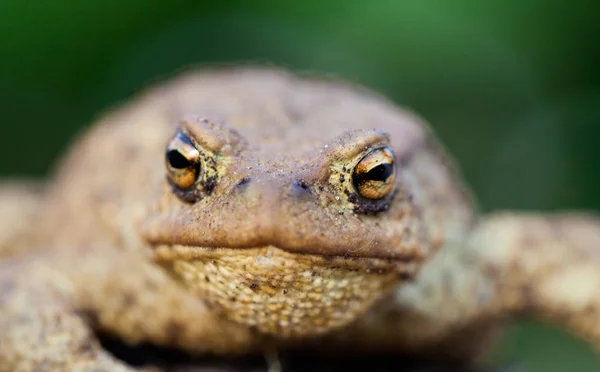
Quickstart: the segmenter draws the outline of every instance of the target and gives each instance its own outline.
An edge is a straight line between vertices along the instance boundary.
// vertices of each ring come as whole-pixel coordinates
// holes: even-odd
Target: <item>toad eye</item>
[[[167,174],[170,181],[176,186],[181,189],[187,189],[194,185],[200,174],[201,167],[200,160],[200,154],[189,138],[182,133],[177,133],[167,147],[166,154],[166,159]]]
[[[354,186],[360,195],[368,199],[380,199],[388,195],[393,189],[395,182],[395,171],[394,156],[389,148],[381,148],[372,151],[360,160],[354,169],[352,177]]]

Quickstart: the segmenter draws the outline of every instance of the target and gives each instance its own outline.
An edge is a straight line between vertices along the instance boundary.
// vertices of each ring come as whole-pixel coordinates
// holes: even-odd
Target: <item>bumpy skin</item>
[[[332,81],[301,79],[280,70],[230,69],[189,74],[153,89],[103,117],[77,140],[43,193],[9,185],[0,190],[1,209],[14,211],[0,214],[0,250],[9,258],[0,265],[0,371],[52,370],[132,370],[101,349],[93,331],[110,332],[129,343],[149,342],[197,353],[236,354],[259,353],[276,348],[313,348],[325,353],[355,348],[365,352],[397,352],[470,361],[481,353],[505,317],[522,314],[536,316],[559,323],[595,343],[600,343],[600,223],[592,216],[569,215],[501,214],[479,217],[455,170],[426,126],[417,117],[360,88]],[[396,170],[394,191],[376,202],[360,196],[353,181],[353,169],[367,153],[382,147],[392,149]],[[192,190],[185,193],[166,180],[165,148],[178,130],[189,135],[203,160],[202,174]],[[22,208],[14,208],[16,199],[26,201]]]

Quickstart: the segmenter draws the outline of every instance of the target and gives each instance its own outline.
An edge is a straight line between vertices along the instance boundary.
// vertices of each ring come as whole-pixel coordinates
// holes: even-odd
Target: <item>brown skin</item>
[[[231,69],[188,74],[150,91],[105,116],[80,137],[43,193],[8,185],[0,190],[0,209],[13,212],[0,215],[0,253],[8,258],[0,266],[0,371],[67,370],[132,371],[101,348],[92,330],[104,330],[132,344],[147,342],[197,353],[236,354],[259,353],[275,348],[316,348],[322,352],[356,348],[365,352],[393,351],[469,361],[480,355],[504,317],[524,314],[554,321],[600,346],[600,223],[595,217],[576,215],[499,214],[480,218],[452,165],[426,126],[415,116],[362,89],[333,81],[301,79],[280,70]],[[175,149],[193,161],[188,168],[165,159],[167,151]],[[15,207],[15,200],[27,201],[23,208]]]

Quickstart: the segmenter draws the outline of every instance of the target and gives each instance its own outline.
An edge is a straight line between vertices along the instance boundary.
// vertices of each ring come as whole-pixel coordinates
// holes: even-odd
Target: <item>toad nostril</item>
[[[297,179],[292,182],[292,194],[296,197],[308,196],[311,195],[310,185],[305,181],[300,179]]]
[[[243,189],[251,182],[251,178],[247,176],[245,176],[235,185],[236,189]]]
[[[294,180],[294,186],[300,187],[301,189],[308,190],[309,188],[309,184],[305,181],[301,179],[298,179]]]

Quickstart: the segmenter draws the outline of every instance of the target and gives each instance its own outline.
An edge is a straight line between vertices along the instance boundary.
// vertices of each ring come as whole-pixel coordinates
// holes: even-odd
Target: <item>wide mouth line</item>
[[[252,229],[247,228],[237,229],[235,225],[230,226],[230,231],[224,230],[224,226],[218,224],[214,226],[208,223],[208,228],[204,230],[199,225],[197,229],[192,222],[197,223],[197,218],[193,221],[180,221],[176,223],[167,219],[162,221],[156,220],[146,223],[143,228],[143,239],[146,245],[152,248],[164,246],[185,246],[189,250],[229,249],[233,250],[242,249],[253,249],[268,246],[274,246],[288,253],[332,257],[362,258],[387,260],[397,263],[408,263],[421,262],[427,258],[429,251],[427,243],[421,243],[419,235],[414,239],[406,239],[397,231],[367,231],[351,231],[341,230],[337,233],[325,228],[313,230],[301,229],[297,231],[292,227],[277,232],[260,230],[260,226]]]
[[[276,252],[277,255],[286,255],[292,258],[302,259],[309,256],[315,260],[315,264],[330,266],[337,266],[351,270],[362,270],[381,274],[392,271],[396,271],[402,277],[406,278],[414,276],[420,265],[419,260],[408,261],[401,259],[373,257],[361,257],[342,255],[330,255],[312,254],[304,252],[291,252],[279,247],[272,245],[239,248],[241,247],[214,247],[174,244],[162,244],[154,246],[154,261],[158,263],[167,263],[180,260],[188,261],[201,260],[213,258],[219,259],[225,256],[233,256],[240,254],[239,250],[255,250],[257,257],[264,256],[268,256]]]
[[[352,260],[369,259],[394,262],[400,261],[405,262],[411,262],[403,257],[358,256],[350,254],[331,254],[311,253],[314,252],[319,252],[327,248],[325,247],[313,247],[300,250],[291,250],[272,244],[258,245],[222,246],[205,246],[186,244],[175,243],[171,244],[165,243],[160,243],[158,244],[151,244],[151,247],[155,250],[164,250],[168,249],[172,250],[176,250],[184,254],[187,253],[193,255],[194,252],[202,253],[206,253],[222,251],[253,250],[272,248],[280,250],[289,254],[300,255],[312,255],[326,258],[342,258]]]
[[[283,246],[275,242],[272,243],[263,241],[248,241],[243,244],[232,245],[227,243],[210,245],[204,244],[197,244],[176,238],[174,239],[147,239],[146,244],[155,251],[159,249],[163,251],[168,250],[176,251],[180,253],[184,252],[186,256],[201,252],[203,255],[209,252],[228,250],[232,251],[241,250],[260,249],[270,247],[290,254],[297,255],[319,256],[326,259],[341,258],[352,260],[367,259],[383,261],[396,264],[403,264],[418,263],[423,261],[425,257],[421,251],[412,249],[399,251],[380,249],[375,250],[371,249],[354,249],[350,248],[346,249],[341,245],[337,244],[330,245],[292,246]]]

